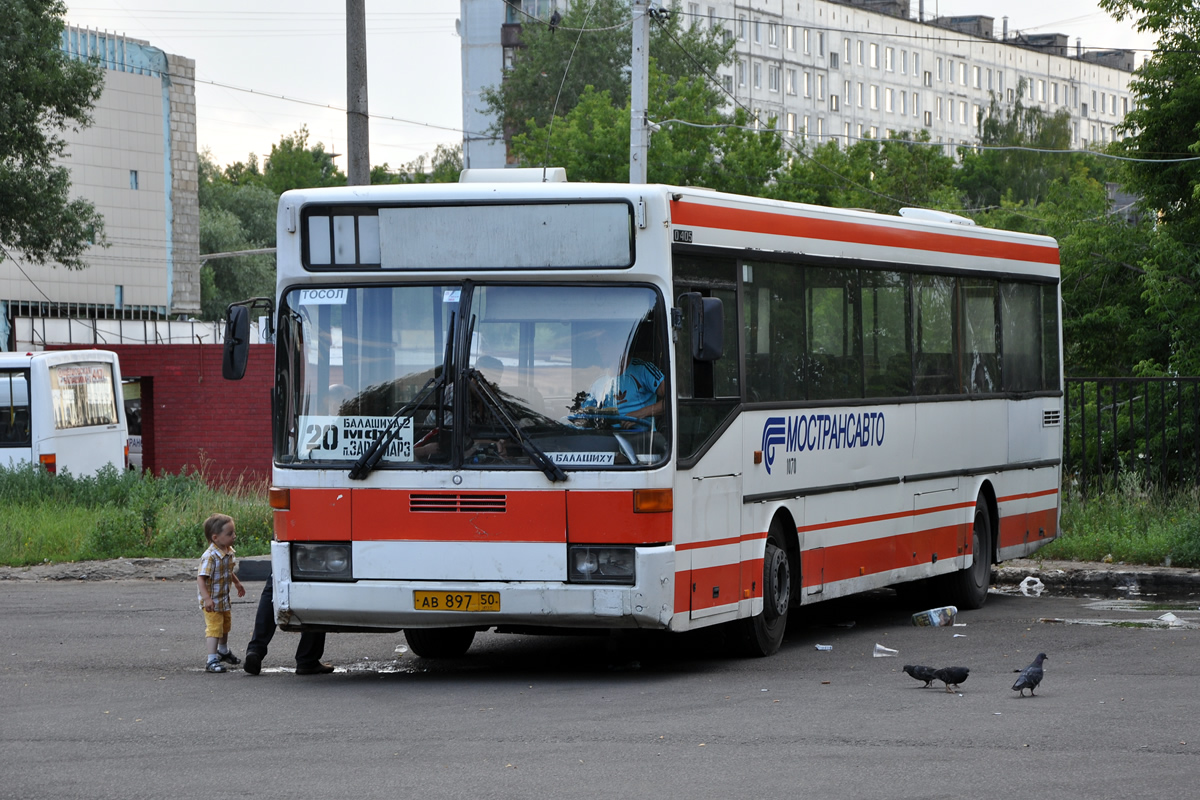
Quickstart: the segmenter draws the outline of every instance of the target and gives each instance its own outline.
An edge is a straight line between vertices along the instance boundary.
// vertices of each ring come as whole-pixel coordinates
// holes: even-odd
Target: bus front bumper
[[[274,542],[271,548],[276,622],[286,630],[392,630],[410,628],[472,627],[484,629],[498,626],[564,628],[623,628],[668,629],[674,610],[675,555],[673,546],[640,547],[635,550],[635,581],[633,585],[583,584],[560,581],[478,581],[361,579],[353,581],[292,581],[288,542]],[[498,611],[451,611],[417,608],[417,592],[442,594],[495,593],[500,598]]]

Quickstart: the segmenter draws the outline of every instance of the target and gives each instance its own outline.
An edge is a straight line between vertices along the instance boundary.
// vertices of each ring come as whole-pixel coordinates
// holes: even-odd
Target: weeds
[[[234,516],[238,526],[237,550],[241,557],[269,553],[273,518],[265,500],[265,485],[238,484],[220,490],[208,485],[202,472],[186,472],[180,475],[144,476],[107,467],[94,477],[77,478],[67,474],[51,475],[37,467],[0,469],[0,506],[5,510],[0,520],[0,564],[17,566],[53,561],[75,561],[127,557],[198,557],[206,545],[201,524],[213,512]]]
[[[1087,493],[1074,489],[1063,491],[1061,536],[1037,552],[1039,558],[1091,561],[1101,561],[1110,556],[1112,561],[1130,564],[1161,565],[1200,568],[1200,490],[1196,487],[1156,488],[1132,472],[1123,472],[1106,490]]]

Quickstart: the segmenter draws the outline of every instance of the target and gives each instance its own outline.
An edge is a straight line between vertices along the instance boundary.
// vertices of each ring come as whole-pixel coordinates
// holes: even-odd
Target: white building
[[[0,351],[13,343],[14,328],[27,329],[31,320],[58,318],[81,320],[152,320],[196,312],[200,308],[198,170],[193,60],[168,54],[142,40],[67,26],[62,37],[62,50],[73,58],[98,57],[104,69],[104,88],[93,112],[94,124],[80,132],[64,131],[73,195],[88,198],[104,217],[108,248],[91,247],[84,256],[90,267],[81,271],[23,261],[18,253],[0,263]]]
[[[950,145],[975,142],[980,111],[987,109],[993,94],[1003,103],[1012,104],[1022,83],[1026,105],[1037,105],[1050,115],[1065,108],[1072,117],[1072,146],[1080,148],[1113,140],[1113,129],[1133,106],[1128,84],[1135,65],[1132,51],[1089,51],[1077,40],[1073,49],[1066,34],[1025,36],[988,16],[930,19],[924,12],[924,0],[914,12],[908,0],[814,0],[797,4],[781,0],[707,0],[677,4],[685,23],[721,29],[735,41],[735,61],[719,75],[727,92],[764,124],[773,117],[778,128],[816,144],[835,138],[846,145],[864,137],[882,138],[893,132],[928,130],[932,140]],[[479,90],[498,83],[518,48],[519,27],[570,5],[566,0],[461,0],[465,130],[464,167],[504,167],[503,148],[477,135],[492,122],[479,105]]]

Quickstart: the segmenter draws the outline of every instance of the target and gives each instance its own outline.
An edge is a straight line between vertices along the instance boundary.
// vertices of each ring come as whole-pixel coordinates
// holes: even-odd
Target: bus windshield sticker
[[[615,453],[611,452],[548,452],[547,454],[555,464],[573,466],[612,466],[615,462]]]
[[[306,460],[353,460],[362,455],[388,426],[393,418],[389,416],[313,416],[299,417],[300,445],[300,456]],[[389,444],[385,459],[396,462],[411,462],[413,458],[413,426],[412,417],[397,420],[398,430],[395,437]]]
[[[460,288],[444,289],[442,302],[445,304],[456,304],[460,302],[461,290]]]
[[[299,289],[300,305],[344,305],[347,301],[348,290],[344,288],[322,288],[318,289]]]

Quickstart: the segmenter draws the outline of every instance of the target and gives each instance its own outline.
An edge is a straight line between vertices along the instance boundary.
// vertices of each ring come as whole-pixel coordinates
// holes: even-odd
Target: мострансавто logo
[[[770,475],[775,458],[775,447],[781,447],[787,453],[861,447],[877,447],[883,444],[886,428],[885,416],[881,411],[838,414],[809,414],[769,417],[764,424],[762,439],[764,463]]]

